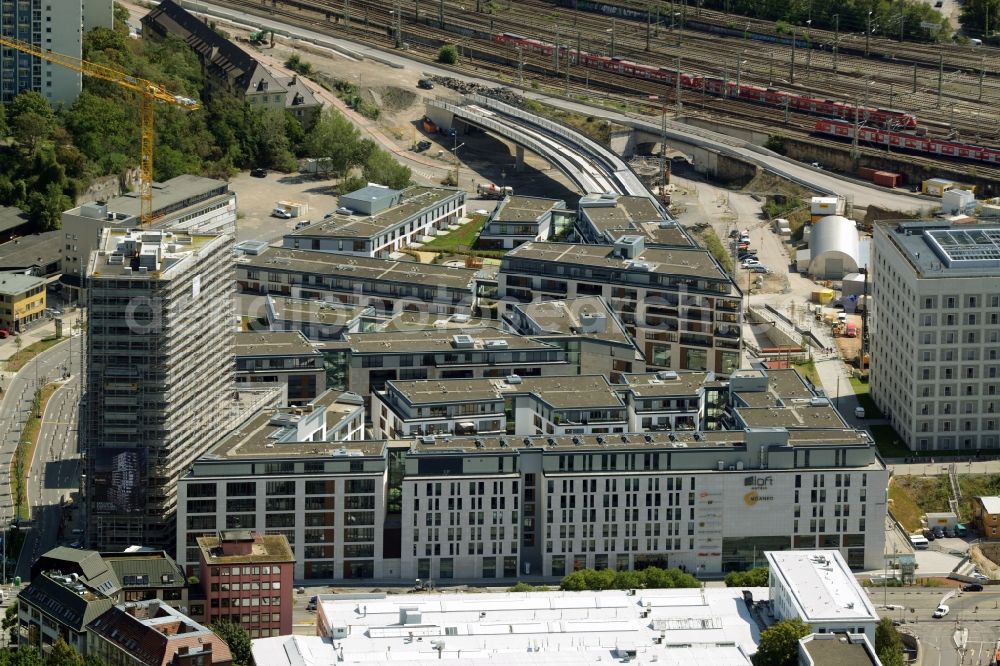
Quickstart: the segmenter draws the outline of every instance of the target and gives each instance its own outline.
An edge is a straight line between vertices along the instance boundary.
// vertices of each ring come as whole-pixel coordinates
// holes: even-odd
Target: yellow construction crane
[[[154,102],[158,101],[182,107],[188,110],[198,110],[201,106],[197,100],[171,94],[162,86],[145,79],[132,76],[116,68],[91,62],[78,58],[44,49],[24,41],[0,36],[0,46],[14,49],[52,63],[61,65],[87,76],[105,80],[137,93],[140,100],[141,128],[140,179],[140,195],[141,203],[140,222],[144,226],[152,221],[152,202],[154,123],[153,114]]]

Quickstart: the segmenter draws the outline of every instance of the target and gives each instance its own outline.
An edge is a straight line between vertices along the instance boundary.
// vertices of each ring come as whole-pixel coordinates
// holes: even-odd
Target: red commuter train
[[[1000,149],[988,148],[940,139],[917,136],[913,134],[861,126],[858,131],[858,141],[899,149],[947,157],[952,157],[995,164],[1000,164]],[[817,122],[815,129],[816,133],[854,140],[855,124],[848,122],[824,119]]]
[[[864,120],[886,126],[910,129],[917,127],[917,119],[914,115],[897,110],[860,107],[848,103],[822,99],[759,86],[741,85],[718,78],[681,73],[681,86],[689,90],[699,91],[718,96],[726,96],[760,104],[781,108],[787,107],[793,111],[853,120],[857,112]],[[614,72],[626,76],[660,82],[669,85],[676,85],[676,70],[642,64],[618,58],[596,55],[563,46],[559,48],[561,56],[570,58],[571,62],[603,71]],[[510,33],[495,34],[495,42],[538,54],[552,56],[556,47],[552,44]]]

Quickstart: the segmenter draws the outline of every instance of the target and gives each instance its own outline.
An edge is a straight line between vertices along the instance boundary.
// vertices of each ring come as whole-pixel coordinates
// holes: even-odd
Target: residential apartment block
[[[728,375],[739,367],[741,342],[741,292],[707,251],[697,248],[647,247],[643,236],[622,236],[614,245],[580,245],[565,243],[526,243],[509,252],[504,258],[498,278],[498,296],[508,310],[515,303],[586,296],[602,296],[619,317],[643,354],[650,369],[696,370]]]
[[[574,217],[572,211],[567,211],[565,201],[523,196],[517,196],[507,196],[499,202],[491,213],[479,235],[479,242],[483,248],[510,249],[529,241],[547,241],[555,232],[556,226],[569,224],[565,220]]]
[[[112,28],[112,2],[107,0],[45,0],[2,0],[0,10],[3,16],[4,36],[20,40],[39,48],[78,58],[82,56],[83,34],[96,27]],[[0,102],[9,103],[18,94],[25,91],[37,92],[54,106],[61,104],[70,105],[75,102],[82,88],[82,74],[57,63],[48,62],[13,49],[3,47],[0,68]]]
[[[0,327],[12,333],[24,332],[32,323],[43,318],[46,307],[46,279],[20,273],[1,272],[0,277]]]
[[[337,211],[327,215],[322,219],[284,236],[283,247],[291,249],[303,249],[382,259],[399,258],[401,249],[422,244],[456,223],[465,216],[465,193],[459,190],[427,187],[412,187],[405,190],[395,190],[371,184],[362,189],[340,197]]]
[[[206,603],[206,620],[210,624],[227,620],[246,629],[251,638],[292,634],[293,566],[295,559],[287,540],[283,535],[265,535],[248,530],[224,530],[213,536],[202,536],[197,538],[200,559],[199,578]]]
[[[624,368],[634,368],[642,364],[635,356],[635,348],[593,336],[522,336],[503,331],[493,326],[482,326],[469,328],[419,327],[379,332],[348,334],[343,341],[329,342],[318,345],[327,362],[327,382],[329,387],[345,389],[364,396],[383,389],[388,380],[422,380],[518,376],[533,377],[576,375],[583,373],[609,375]]]
[[[208,75],[208,84],[234,95],[250,104],[254,108],[265,108],[289,113],[308,130],[322,110],[322,104],[304,80],[295,75],[285,76],[267,67],[237,45],[213,29],[207,22],[185,10],[176,2],[166,0],[157,5],[141,19],[145,34],[161,38],[170,36],[184,41],[196,53]]]
[[[521,334],[561,347],[567,355],[567,361],[578,369],[579,374],[604,374],[614,383],[619,383],[624,373],[640,372],[645,369],[645,358],[617,315],[602,298],[594,295],[574,298],[514,304],[505,318],[505,323]]]
[[[288,404],[300,404],[313,400],[326,390],[326,380],[323,355],[313,347],[301,332],[246,331],[235,334],[235,379],[238,385],[258,385],[280,386],[285,393]]]
[[[81,405],[81,438],[86,454],[86,484],[84,499],[88,545],[110,550],[138,543],[151,546],[172,547],[177,477],[217,438],[226,433],[245,408],[234,397],[232,238],[231,234],[104,230],[88,269],[86,380]]]
[[[192,547],[197,534],[224,528],[260,529],[287,536],[296,554],[296,579],[333,580],[352,578],[510,578],[526,574],[558,577],[581,567],[640,568],[651,564],[717,572],[750,568],[764,550],[823,548],[839,550],[852,568],[877,566],[882,562],[887,473],[868,435],[819,413],[803,418],[800,410],[832,410],[824,397],[794,397],[809,389],[794,371],[744,370],[723,381],[707,373],[626,375],[622,385],[611,385],[601,376],[411,380],[390,380],[372,401],[373,429],[387,439],[330,444],[303,431],[273,439],[267,430],[242,428],[193,465],[182,481],[177,551]],[[762,409],[765,402],[774,417],[726,431],[727,423],[746,423],[730,412]],[[628,432],[645,418],[651,418],[649,432]]]
[[[165,182],[153,184],[153,229],[193,231],[208,233],[235,233],[236,197],[224,181],[189,175],[182,175]],[[61,233],[65,242],[62,282],[73,299],[82,297],[85,284],[87,265],[92,253],[98,249],[102,231],[107,228],[122,230],[138,228],[141,202],[138,193],[133,192],[102,202],[90,202],[63,212]]]
[[[271,294],[373,307],[377,315],[391,314],[407,310],[413,310],[437,314],[470,314],[474,305],[477,280],[488,273],[468,269],[335,254],[328,252],[279,248],[269,248],[259,254],[237,258],[237,285],[243,292]]]
[[[642,236],[647,245],[673,246],[680,248],[695,248],[696,244],[676,221],[665,218],[649,198],[644,196],[628,196],[611,193],[598,194],[586,194],[580,198],[575,228],[576,234],[583,242],[602,245],[614,244],[626,236]]]
[[[873,313],[870,318],[871,362],[871,396],[911,450],[961,449],[970,451],[1000,448],[1000,226],[958,225],[938,221],[885,223],[875,226],[872,263]]]
[[[299,331],[311,341],[340,340],[345,333],[355,333],[368,328],[368,322],[375,322],[374,308],[313,300],[295,299],[287,297],[269,295],[262,298],[266,301],[266,317],[271,331]]]
[[[88,624],[87,654],[98,659],[103,663],[122,666],[233,666],[232,654],[226,642],[207,627],[194,621],[172,606],[157,600],[118,604]]]
[[[88,635],[90,623],[119,603],[155,600],[166,601],[182,607],[188,605],[187,580],[175,561],[162,551],[128,549],[124,552],[106,553],[63,547],[57,547],[43,554],[32,565],[29,585],[19,592],[17,601],[20,645],[34,645],[45,654],[59,638],[81,653],[86,654],[89,648]],[[192,614],[203,612],[203,604],[191,604]]]
[[[749,569],[764,550],[820,547],[841,550],[853,569],[880,564],[883,557],[887,472],[867,434],[844,429],[799,431],[776,428],[694,433],[454,438],[414,444],[406,455],[402,492],[402,578],[510,578],[521,574],[559,577],[585,567],[628,569],[654,565],[718,572]]]
[[[1000,536],[998,536],[998,528],[1000,528],[1000,497],[994,496],[978,496],[973,499],[972,509],[973,513],[972,520],[975,531],[983,538],[989,540],[997,540]]]
[[[416,436],[498,434],[513,435],[619,433],[627,432],[629,428],[625,403],[604,375],[584,375],[568,377],[522,377],[513,375],[502,378],[388,381],[384,391],[373,393],[371,411],[372,433],[375,438],[405,439]]]
[[[196,572],[199,559],[197,539],[224,530],[244,529],[284,535],[296,555],[294,579],[351,577],[347,571],[375,571],[374,551],[376,516],[381,534],[381,522],[385,511],[384,496],[375,492],[385,486],[386,463],[382,446],[355,442],[364,438],[364,409],[361,397],[330,391],[312,403],[296,409],[267,409],[219,442],[209,453],[194,463],[179,483],[176,551],[179,563],[190,573]],[[345,502],[344,493],[360,495]],[[344,530],[347,522],[353,529]]]

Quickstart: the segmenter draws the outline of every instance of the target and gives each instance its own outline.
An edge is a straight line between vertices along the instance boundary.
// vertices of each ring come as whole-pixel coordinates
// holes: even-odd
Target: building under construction
[[[223,432],[234,405],[234,338],[232,305],[234,288],[233,234],[225,231],[212,233],[156,230],[126,230],[105,228],[88,265],[87,309],[88,313],[86,385],[81,424],[87,477],[84,492],[89,546],[111,551],[138,543],[150,546],[167,546],[172,543],[177,477]]]

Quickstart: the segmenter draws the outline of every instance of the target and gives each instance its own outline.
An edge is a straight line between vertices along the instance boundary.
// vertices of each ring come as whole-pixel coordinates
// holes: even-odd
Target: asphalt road
[[[931,614],[945,596],[958,588],[915,588],[869,588],[870,597],[881,615],[905,621],[900,630],[918,637],[923,654],[920,663],[924,666],[965,666],[990,664],[1000,631],[1000,591],[959,592],[944,602],[952,609],[944,619],[932,619]],[[889,605],[903,607],[890,610],[882,608],[886,601]]]
[[[6,522],[14,517],[13,499],[10,491],[9,464],[31,407],[31,402],[36,388],[61,377],[64,366],[70,365],[71,344],[74,359],[78,358],[80,340],[78,335],[60,343],[29,361],[15,376],[3,380],[3,396],[0,402],[0,489],[0,522]]]
[[[80,462],[76,434],[80,388],[80,377],[75,375],[52,395],[44,412],[42,426],[32,462],[27,494],[32,507],[33,527],[27,531],[25,541],[15,571],[23,580],[28,580],[32,563],[42,554],[64,541],[72,541],[71,524],[67,523],[60,534],[62,497],[79,489]]]

